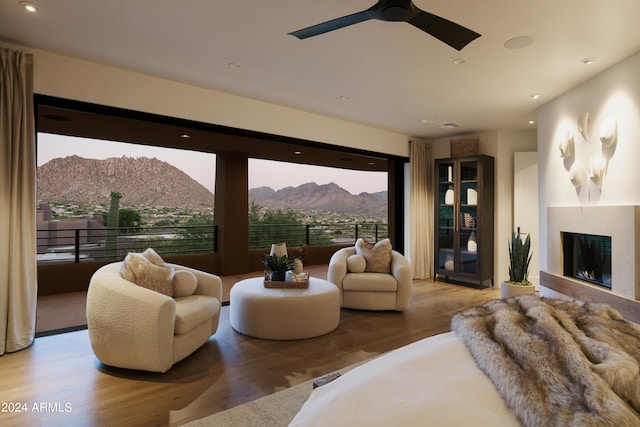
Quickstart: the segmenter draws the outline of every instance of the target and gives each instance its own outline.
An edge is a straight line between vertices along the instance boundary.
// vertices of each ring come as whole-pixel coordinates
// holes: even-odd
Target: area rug
[[[261,398],[186,424],[182,427],[273,427],[288,426],[291,421],[311,394],[313,387],[313,379]],[[367,361],[358,362],[338,370],[341,375]]]

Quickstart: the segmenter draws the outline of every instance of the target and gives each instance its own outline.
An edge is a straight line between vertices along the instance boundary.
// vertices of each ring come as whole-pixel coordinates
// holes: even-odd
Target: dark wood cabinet
[[[476,157],[453,159],[436,159],[435,164],[435,230],[434,255],[435,276],[456,281],[485,286],[493,286],[494,224],[494,157],[481,155]]]

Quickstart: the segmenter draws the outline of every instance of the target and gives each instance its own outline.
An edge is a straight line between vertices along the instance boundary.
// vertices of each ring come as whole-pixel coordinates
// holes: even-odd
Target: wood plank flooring
[[[450,317],[460,309],[499,297],[499,289],[478,289],[429,280],[415,281],[411,303],[405,313],[342,310],[340,327],[325,336],[300,341],[275,341],[255,339],[238,334],[229,326],[229,307],[223,307],[219,330],[201,349],[163,375],[111,368],[100,363],[92,353],[86,330],[38,338],[29,349],[0,357],[0,387],[3,405],[19,403],[25,412],[0,412],[0,425],[23,426],[176,426],[264,396],[432,335],[449,330]]]

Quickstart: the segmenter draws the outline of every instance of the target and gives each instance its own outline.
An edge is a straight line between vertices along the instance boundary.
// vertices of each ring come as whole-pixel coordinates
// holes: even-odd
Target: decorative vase
[[[467,250],[470,252],[477,252],[477,244],[476,235],[475,231],[472,231],[469,236],[467,243]]]
[[[470,205],[477,205],[477,196],[478,198],[477,191],[474,189],[470,188],[468,189],[467,190],[467,204]]]
[[[445,192],[445,205],[453,205],[454,203],[454,190],[450,188]]]
[[[303,265],[302,261],[298,258],[294,260],[294,265],[292,269],[292,272],[295,274],[299,274],[303,272]]]
[[[281,243],[271,245],[270,255],[275,255],[279,257],[286,256],[288,256],[287,248],[285,242],[281,242]]]
[[[454,260],[453,255],[447,255],[445,260],[444,265],[445,270],[452,271],[454,270]]]

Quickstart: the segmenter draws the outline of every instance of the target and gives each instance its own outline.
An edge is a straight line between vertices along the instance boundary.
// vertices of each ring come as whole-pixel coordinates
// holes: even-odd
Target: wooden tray
[[[264,288],[283,289],[308,289],[309,285],[309,280],[299,281],[271,281],[264,279]]]

